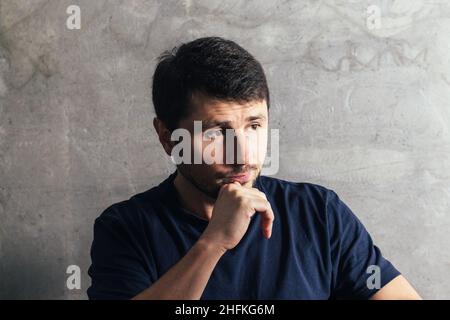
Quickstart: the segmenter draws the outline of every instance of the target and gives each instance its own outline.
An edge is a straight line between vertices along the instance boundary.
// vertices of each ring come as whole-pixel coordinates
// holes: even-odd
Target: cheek
[[[192,154],[192,163],[195,164],[202,164],[202,157],[204,148],[206,147],[208,143],[204,141],[203,142],[203,138],[202,134],[196,134],[198,135],[193,135],[192,140],[191,146]]]
[[[193,136],[191,144],[192,156],[192,163],[195,168],[195,172],[202,175],[206,178],[213,176],[215,171],[214,168],[217,165],[223,164],[225,156],[223,144],[224,144],[223,139],[219,138],[212,140],[204,139],[203,134]]]
[[[249,135],[248,141],[249,157],[249,163],[254,164],[262,165],[266,156],[267,150],[267,145],[268,137],[267,130],[261,129]]]

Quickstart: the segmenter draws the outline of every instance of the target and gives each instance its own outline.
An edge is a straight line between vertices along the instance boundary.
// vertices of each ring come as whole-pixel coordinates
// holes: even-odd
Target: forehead
[[[261,116],[267,118],[268,108],[265,100],[257,100],[246,102],[227,101],[215,99],[198,95],[193,97],[192,102],[190,116],[188,116],[189,120],[213,120],[241,121],[252,116]]]

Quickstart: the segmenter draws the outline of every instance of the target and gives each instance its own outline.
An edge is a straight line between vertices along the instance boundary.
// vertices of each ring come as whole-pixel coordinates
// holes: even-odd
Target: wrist
[[[216,254],[220,256],[222,256],[227,250],[225,247],[218,243],[206,237],[202,236],[201,236],[197,242],[196,245],[203,251],[207,251],[211,253],[212,254]]]

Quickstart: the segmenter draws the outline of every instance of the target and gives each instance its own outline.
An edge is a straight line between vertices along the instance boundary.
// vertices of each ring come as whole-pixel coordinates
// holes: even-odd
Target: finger
[[[243,188],[243,192],[244,192],[248,194],[254,195],[265,200],[267,200],[266,194],[255,188]]]
[[[224,184],[220,187],[219,194],[217,195],[221,195],[226,189],[231,190],[232,188],[236,188],[237,186],[241,186],[239,182],[235,181],[232,181],[234,182]]]
[[[270,238],[272,234],[273,222],[275,218],[273,211],[270,204],[267,200],[254,200],[254,207],[255,211],[261,215],[261,224],[260,224],[263,234],[267,240]]]

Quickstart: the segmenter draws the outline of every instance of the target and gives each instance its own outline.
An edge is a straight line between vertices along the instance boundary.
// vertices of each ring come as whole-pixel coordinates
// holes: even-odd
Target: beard
[[[250,181],[251,183],[251,187],[254,187],[257,179],[261,173],[261,169],[257,166],[246,166],[242,165],[234,166],[232,172],[226,175],[217,173],[213,177],[211,181],[207,178],[195,175],[188,165],[181,164],[177,166],[178,173],[180,174],[194,186],[194,187],[207,196],[215,200],[217,199],[219,193],[222,186],[228,183],[227,176],[236,175],[248,172],[257,172],[257,173],[254,179]]]

